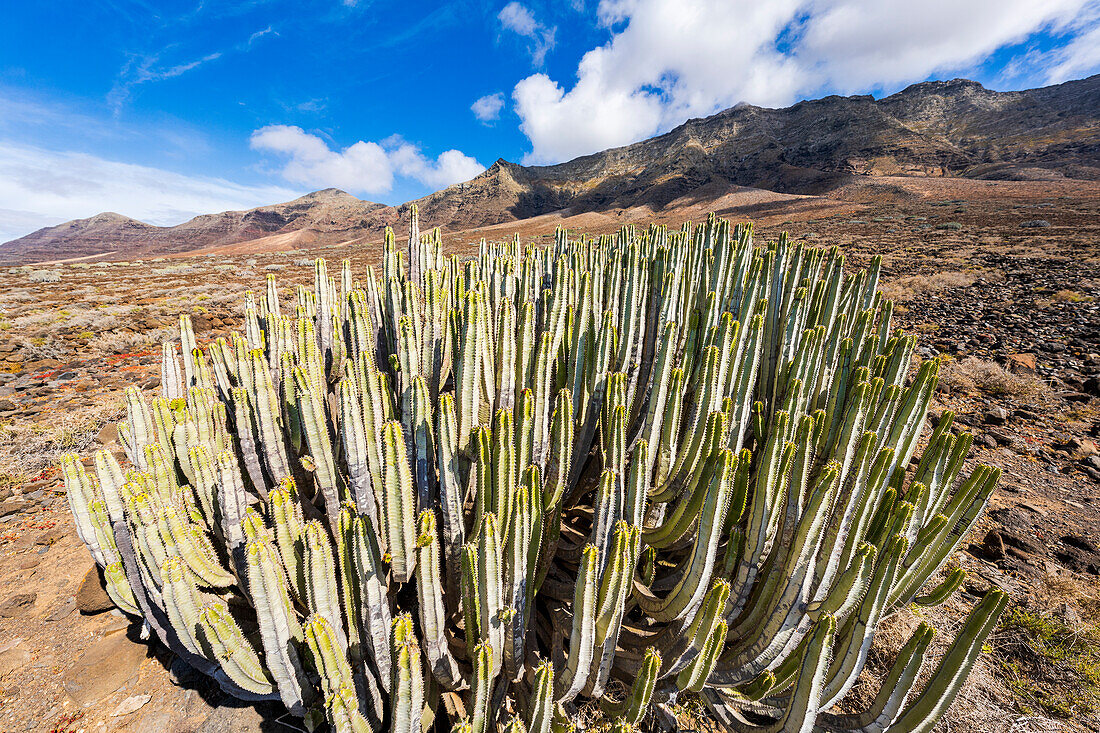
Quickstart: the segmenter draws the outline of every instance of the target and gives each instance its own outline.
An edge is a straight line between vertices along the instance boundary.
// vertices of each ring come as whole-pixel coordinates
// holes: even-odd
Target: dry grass
[[[908,607],[895,612],[882,621],[875,635],[867,664],[853,689],[840,705],[847,710],[856,711],[864,709],[870,704],[892,666],[899,650],[906,643],[921,621],[930,623],[937,631],[914,689],[923,689],[961,627],[973,603],[972,599],[962,599],[958,594],[942,606],[933,608]],[[1046,717],[1040,716],[1029,722],[1016,709],[1012,692],[1001,679],[997,662],[988,648],[979,657],[957,697],[937,726],[936,731],[1009,731],[1032,732],[1062,730],[1060,725]]]
[[[52,337],[44,337],[21,341],[19,349],[23,356],[29,360],[52,359],[62,359],[70,354],[70,349],[62,342]]]
[[[946,359],[940,368],[939,386],[941,390],[951,392],[982,393],[994,396],[1033,397],[1046,390],[1046,386],[1035,378],[1010,373],[998,364],[973,357],[968,357],[962,360]]]
[[[0,474],[11,476],[32,476],[56,464],[62,455],[72,452],[85,454],[93,445],[97,435],[104,425],[121,419],[124,413],[123,404],[119,401],[112,400],[76,410],[60,410],[47,421],[31,423],[20,423],[0,426]]]
[[[1095,296],[1085,294],[1074,290],[1063,289],[1056,292],[1052,295],[1052,300],[1058,302],[1085,303],[1095,301]]]
[[[886,298],[896,301],[902,301],[911,299],[923,293],[936,291],[948,288],[966,287],[972,284],[977,280],[978,274],[970,271],[946,271],[929,275],[915,275],[899,278],[880,285],[880,290]]]
[[[59,271],[41,270],[33,270],[28,273],[27,278],[31,283],[46,283],[59,282],[61,279],[61,275]]]
[[[173,340],[178,338],[178,327],[163,327],[143,332],[134,332],[120,331],[104,334],[92,339],[88,343],[88,348],[111,354],[120,354],[139,348],[161,343],[165,340]]]
[[[1010,607],[985,645],[961,692],[935,730],[949,731],[1010,731],[1022,733],[1074,730],[1096,730],[1100,720],[1100,634],[1095,620],[1100,609],[1096,586],[1062,576],[1049,576],[1037,579],[1028,588],[1030,596]],[[882,621],[876,633],[864,672],[842,706],[851,710],[861,709],[873,698],[899,651],[923,619],[938,630],[922,672],[916,687],[923,687],[962,625],[975,601],[958,592],[942,606],[931,608],[910,607],[895,612]]]

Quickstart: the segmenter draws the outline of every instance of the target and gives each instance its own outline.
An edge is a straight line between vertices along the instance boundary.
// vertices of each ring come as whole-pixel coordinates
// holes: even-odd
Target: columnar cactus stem
[[[304,633],[294,610],[285,576],[275,549],[268,542],[253,540],[246,547],[250,589],[254,596],[267,667],[271,670],[282,700],[292,713],[303,714],[312,696],[312,690],[299,657],[299,651],[304,639]]]
[[[446,618],[441,580],[440,548],[434,513],[429,510],[421,512],[418,524],[417,552],[418,556],[416,573],[420,621],[426,653],[434,676],[445,686],[451,688],[457,687],[461,679],[457,664],[450,652],[445,634]]]
[[[396,581],[400,583],[408,582],[411,577],[416,560],[415,549],[416,540],[415,505],[411,471],[407,458],[406,443],[399,423],[390,420],[383,428],[382,436],[385,464],[383,506],[384,510],[388,560]]]
[[[307,604],[313,614],[326,620],[342,649],[346,650],[349,643],[344,631],[343,615],[341,609],[341,592],[339,587],[332,543],[323,525],[317,520],[311,520],[304,525],[302,538],[305,584]]]
[[[407,613],[394,619],[393,631],[392,656],[394,660],[392,692],[394,707],[391,733],[419,733],[421,729],[421,715],[424,693],[419,650],[414,633],[411,618]]]

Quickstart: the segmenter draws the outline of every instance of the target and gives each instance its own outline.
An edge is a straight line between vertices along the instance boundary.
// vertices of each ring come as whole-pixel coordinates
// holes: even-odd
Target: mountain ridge
[[[495,225],[562,211],[579,213],[645,206],[657,210],[692,194],[715,197],[735,187],[760,188],[787,194],[819,195],[856,180],[890,176],[950,176],[997,180],[1100,179],[1100,74],[1088,78],[1031,90],[996,92],[968,79],[920,82],[879,100],[870,95],[832,95],[775,109],[741,103],[706,117],[693,118],[658,136],[551,165],[525,166],[499,158],[478,176],[397,206],[364,201],[338,189],[323,189],[287,202],[245,210],[202,215],[173,227],[157,227],[110,212],[45,228],[0,246],[0,262],[74,258],[154,256],[236,244],[306,229],[317,244],[368,239],[405,220],[412,203],[419,207],[422,224],[454,231]]]

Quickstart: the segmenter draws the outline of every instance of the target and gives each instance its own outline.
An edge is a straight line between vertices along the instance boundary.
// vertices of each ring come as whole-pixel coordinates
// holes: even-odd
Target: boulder
[[[995,406],[986,410],[982,416],[984,422],[989,425],[1002,425],[1009,419],[1009,412],[1003,407]]]
[[[114,443],[117,438],[117,425],[112,422],[104,425],[97,434],[96,439],[99,444],[104,445],[108,445]]]
[[[109,610],[115,607],[105,589],[105,585],[98,566],[93,565],[87,572],[75,595],[76,605],[81,612],[89,614],[97,613]]]
[[[1035,354],[1029,353],[1014,353],[1012,354],[1007,354],[1005,368],[1012,373],[1032,375],[1036,373],[1037,369],[1037,362]]]
[[[10,515],[18,513],[28,506],[26,502],[10,500],[8,501],[0,501],[0,517],[4,517]]]
[[[16,639],[4,645],[5,648],[0,653],[0,679],[30,663],[31,659],[31,654],[29,650],[21,645],[23,639]]]
[[[1006,554],[1006,550],[1003,538],[999,532],[995,530],[990,530],[987,534],[984,540],[981,548],[985,557],[989,560],[995,562],[1004,558]]]

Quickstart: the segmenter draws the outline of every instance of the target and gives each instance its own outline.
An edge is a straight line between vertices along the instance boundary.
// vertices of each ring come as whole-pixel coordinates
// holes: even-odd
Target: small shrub
[[[939,388],[951,392],[981,392],[989,395],[1021,397],[1033,396],[1040,393],[1047,388],[1035,378],[1010,373],[998,364],[973,357],[967,357],[961,360],[948,359],[944,362],[940,369]]]
[[[1080,292],[1067,289],[1063,289],[1053,294],[1052,300],[1059,302],[1084,303],[1095,301],[1095,296],[1088,295]]]
[[[145,332],[129,332],[121,331],[102,335],[88,342],[88,347],[107,353],[118,354],[160,343],[168,338],[176,338],[177,329],[173,327],[163,327]]]
[[[33,270],[28,273],[27,277],[30,282],[35,283],[44,283],[59,282],[61,279],[61,275],[59,271],[41,270]]]
[[[180,265],[172,265],[160,268],[154,268],[151,274],[159,276],[180,274],[192,272],[195,268],[190,265],[182,264]]]
[[[110,313],[105,313],[93,311],[87,311],[76,314],[67,320],[66,325],[72,328],[80,328],[101,333],[121,327],[123,323],[117,316]]]
[[[914,275],[900,278],[880,285],[880,290],[886,298],[897,301],[910,299],[922,293],[936,291],[947,288],[966,287],[974,283],[977,279],[977,273],[966,271],[947,271],[928,275]]]
[[[940,230],[951,230],[956,231],[962,229],[962,224],[955,222],[946,222],[935,225],[935,229]]]
[[[1001,620],[995,640],[999,651],[1001,672],[1025,713],[1033,713],[1037,709],[1057,718],[1068,719],[1077,716],[1087,716],[1100,710],[1100,630],[1095,627],[1073,628],[1062,619],[1024,607],[1010,609]]]
[[[63,358],[68,355],[69,349],[61,342],[51,337],[49,338],[33,339],[29,341],[24,341],[20,346],[20,350],[25,358],[30,360],[51,359],[58,359]]]
[[[40,328],[52,324],[57,321],[59,317],[56,313],[50,312],[38,312],[16,317],[12,322],[15,327],[21,329],[31,329]]]
[[[59,410],[47,421],[0,426],[0,474],[11,476],[22,476],[33,475],[56,463],[62,454],[74,452],[87,452],[94,444],[98,432],[108,423],[117,421],[124,413],[122,405],[114,400],[91,405],[78,409]]]

